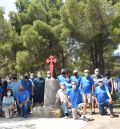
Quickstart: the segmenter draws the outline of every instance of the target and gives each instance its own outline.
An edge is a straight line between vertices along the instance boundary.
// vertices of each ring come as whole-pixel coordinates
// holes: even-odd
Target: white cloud
[[[10,19],[9,18],[8,16],[10,11],[16,11],[15,2],[17,0],[0,0],[0,7],[3,7],[5,11],[5,15],[4,15],[6,19]]]

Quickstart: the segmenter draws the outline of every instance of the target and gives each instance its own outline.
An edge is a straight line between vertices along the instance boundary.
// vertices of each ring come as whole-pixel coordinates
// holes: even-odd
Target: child
[[[68,106],[66,100],[66,93],[65,84],[63,83],[60,84],[61,89],[59,89],[56,95],[56,100],[55,105],[57,105],[57,104],[60,100],[61,106],[61,107],[63,114],[65,117],[66,118],[68,118]]]

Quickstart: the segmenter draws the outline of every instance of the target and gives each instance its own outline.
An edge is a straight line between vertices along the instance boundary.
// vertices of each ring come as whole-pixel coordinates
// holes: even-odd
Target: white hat
[[[89,70],[86,69],[85,71],[84,69],[84,73],[89,73]]]
[[[103,82],[103,78],[102,78],[97,81],[102,82]]]
[[[74,73],[78,73],[78,70],[76,69],[72,72]]]

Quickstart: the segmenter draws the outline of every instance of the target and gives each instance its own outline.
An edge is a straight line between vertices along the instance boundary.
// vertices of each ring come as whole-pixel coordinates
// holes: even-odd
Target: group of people
[[[95,112],[95,108],[97,105],[100,111],[101,115],[105,115],[108,113],[110,114],[110,117],[113,117],[113,112],[112,97],[114,92],[118,92],[118,98],[120,98],[120,76],[118,76],[114,82],[109,71],[106,71],[104,75],[101,75],[99,69],[95,69],[94,74],[90,76],[89,70],[84,70],[84,76],[79,76],[78,70],[74,70],[72,77],[65,69],[61,69],[61,73],[57,78],[57,79],[60,85],[60,88],[56,94],[56,100],[55,105],[57,106],[59,101],[64,117],[67,118],[72,114],[72,115],[74,119],[78,119],[80,116],[86,119],[87,108],[89,104],[90,114],[94,114]],[[33,73],[29,74],[31,75],[26,74],[18,79],[17,75],[12,73],[9,77],[5,78],[0,78],[0,114],[1,116],[5,116],[7,118],[11,118],[15,116],[13,115],[17,115],[22,117],[27,118],[30,113],[32,112],[32,108],[34,105],[38,105],[43,106],[44,104],[44,94],[45,80],[50,79],[54,79],[51,76],[50,71],[47,71],[47,78],[42,77],[41,73],[39,71],[36,75]],[[109,107],[109,112],[106,111]]]
[[[74,119],[78,119],[80,116],[86,119],[87,108],[89,105],[90,112],[88,113],[93,114],[95,114],[95,107],[97,106],[99,109],[101,115],[105,115],[109,114],[112,119],[114,117],[113,112],[113,95],[117,97],[117,95],[114,93],[118,93],[118,97],[119,99],[120,97],[120,76],[118,76],[114,81],[112,77],[111,78],[111,73],[107,70],[106,70],[104,75],[102,75],[100,74],[100,70],[97,68],[96,68],[93,75],[90,75],[90,73],[88,69],[84,70],[84,74],[83,76],[79,76],[78,71],[76,70],[73,71],[73,75],[72,76],[63,69],[61,71],[61,75],[58,76],[58,80],[60,84],[60,88],[57,93],[56,96],[56,100],[55,104],[57,105],[60,100],[60,102],[62,111],[65,118],[68,118],[71,113]],[[106,110],[109,109],[109,111]]]
[[[11,118],[17,115],[22,117],[27,118],[30,113],[32,112],[32,108],[34,104],[41,105],[39,104],[43,104],[44,98],[44,91],[45,79],[42,77],[40,72],[38,72],[36,76],[32,72],[30,75],[26,74],[18,79],[16,74],[12,74],[8,77],[3,79],[2,77],[0,80],[0,114],[1,116],[5,115],[6,118]]]

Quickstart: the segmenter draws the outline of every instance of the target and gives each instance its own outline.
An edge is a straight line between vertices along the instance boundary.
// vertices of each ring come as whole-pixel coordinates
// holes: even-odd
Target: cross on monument
[[[49,64],[50,73],[51,77],[53,77],[53,73],[55,64],[57,63],[57,58],[56,60],[55,56],[51,56],[53,55],[49,56],[49,57],[50,58],[46,59],[46,63]]]

